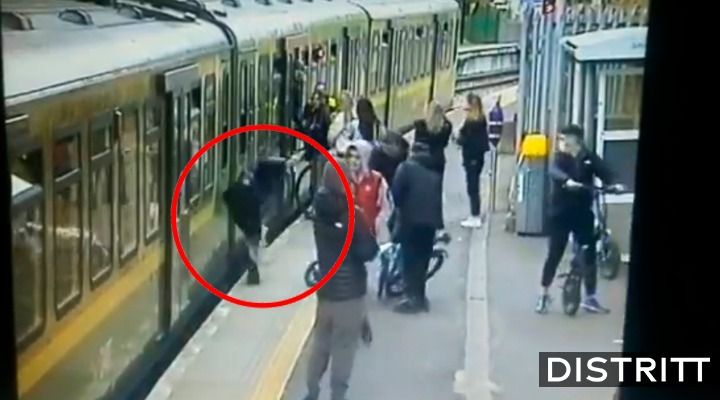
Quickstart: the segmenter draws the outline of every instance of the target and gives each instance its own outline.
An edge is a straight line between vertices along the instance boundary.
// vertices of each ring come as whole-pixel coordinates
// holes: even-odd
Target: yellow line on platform
[[[297,362],[306,342],[310,335],[315,319],[316,298],[313,296],[301,302],[286,330],[278,343],[272,356],[265,365],[252,394],[249,400],[280,400],[283,396],[284,392]]]

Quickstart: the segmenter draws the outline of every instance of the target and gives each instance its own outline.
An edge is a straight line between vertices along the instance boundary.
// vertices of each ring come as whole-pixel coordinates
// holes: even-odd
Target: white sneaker
[[[461,222],[461,226],[467,228],[480,228],[482,225],[482,220],[478,217],[476,217],[472,216]]]

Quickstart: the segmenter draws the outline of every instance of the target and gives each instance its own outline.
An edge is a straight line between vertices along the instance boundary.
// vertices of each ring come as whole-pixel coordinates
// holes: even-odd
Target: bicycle
[[[378,298],[381,299],[384,295],[389,298],[398,297],[404,293],[404,283],[402,277],[401,261],[399,256],[400,250],[400,244],[396,243],[387,243],[380,246],[380,250],[378,256],[381,266],[378,281]],[[436,246],[440,244],[448,245],[451,240],[450,234],[444,233],[435,238],[435,246],[431,254],[430,262],[430,266],[425,280],[431,279],[441,268],[445,260],[449,255],[446,249]],[[309,287],[313,286],[322,279],[323,275],[319,267],[318,261],[316,260],[309,263],[304,274],[305,283]]]
[[[590,248],[588,244],[580,246],[576,241],[573,241],[573,257],[570,263],[570,267],[568,271],[557,276],[565,279],[562,286],[562,296],[563,310],[566,315],[572,316],[576,314],[579,308],[581,299],[581,290],[583,275],[586,268],[587,252]],[[609,231],[606,227],[606,213],[603,209],[602,216],[596,217],[596,246],[602,246],[606,243],[610,243]],[[581,189],[589,190],[593,192],[595,199],[600,199],[605,193],[620,193],[612,187],[601,187],[582,185]]]
[[[380,257],[381,267],[378,280],[378,299],[382,299],[383,296],[390,298],[395,298],[401,296],[405,290],[405,285],[403,280],[402,267],[401,247],[399,243],[387,243],[381,246]],[[449,255],[446,249],[439,246],[440,244],[445,245],[450,243],[452,237],[446,232],[436,236],[430,258],[428,271],[426,276],[426,280],[430,280],[441,268],[445,260]]]

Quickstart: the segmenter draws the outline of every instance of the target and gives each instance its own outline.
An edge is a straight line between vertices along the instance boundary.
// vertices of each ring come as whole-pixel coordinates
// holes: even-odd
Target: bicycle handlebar
[[[593,192],[605,194],[619,194],[626,193],[628,190],[619,190],[613,185],[604,186],[590,185],[583,184],[578,187],[567,187],[570,189],[584,189]]]

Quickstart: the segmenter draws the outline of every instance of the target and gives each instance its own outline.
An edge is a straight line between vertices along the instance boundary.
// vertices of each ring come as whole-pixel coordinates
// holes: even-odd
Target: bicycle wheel
[[[313,261],[307,267],[304,275],[304,279],[307,286],[311,287],[318,283],[321,279],[319,268],[319,264],[318,261]]]
[[[443,249],[434,249],[431,256],[429,264],[429,269],[427,275],[426,280],[428,280],[434,276],[441,268],[444,262],[448,255],[447,251]]]
[[[614,240],[609,240],[603,244],[597,255],[597,264],[600,271],[600,275],[607,280],[612,280],[617,277],[622,261],[619,246]]]
[[[405,286],[400,271],[392,271],[389,275],[385,287],[385,291],[388,297],[393,298],[401,296],[405,291]]]
[[[571,270],[565,279],[562,290],[562,294],[563,310],[566,315],[573,316],[577,313],[580,304],[581,290],[581,285],[582,279],[579,266],[573,265]],[[573,264],[577,262],[574,260]]]

